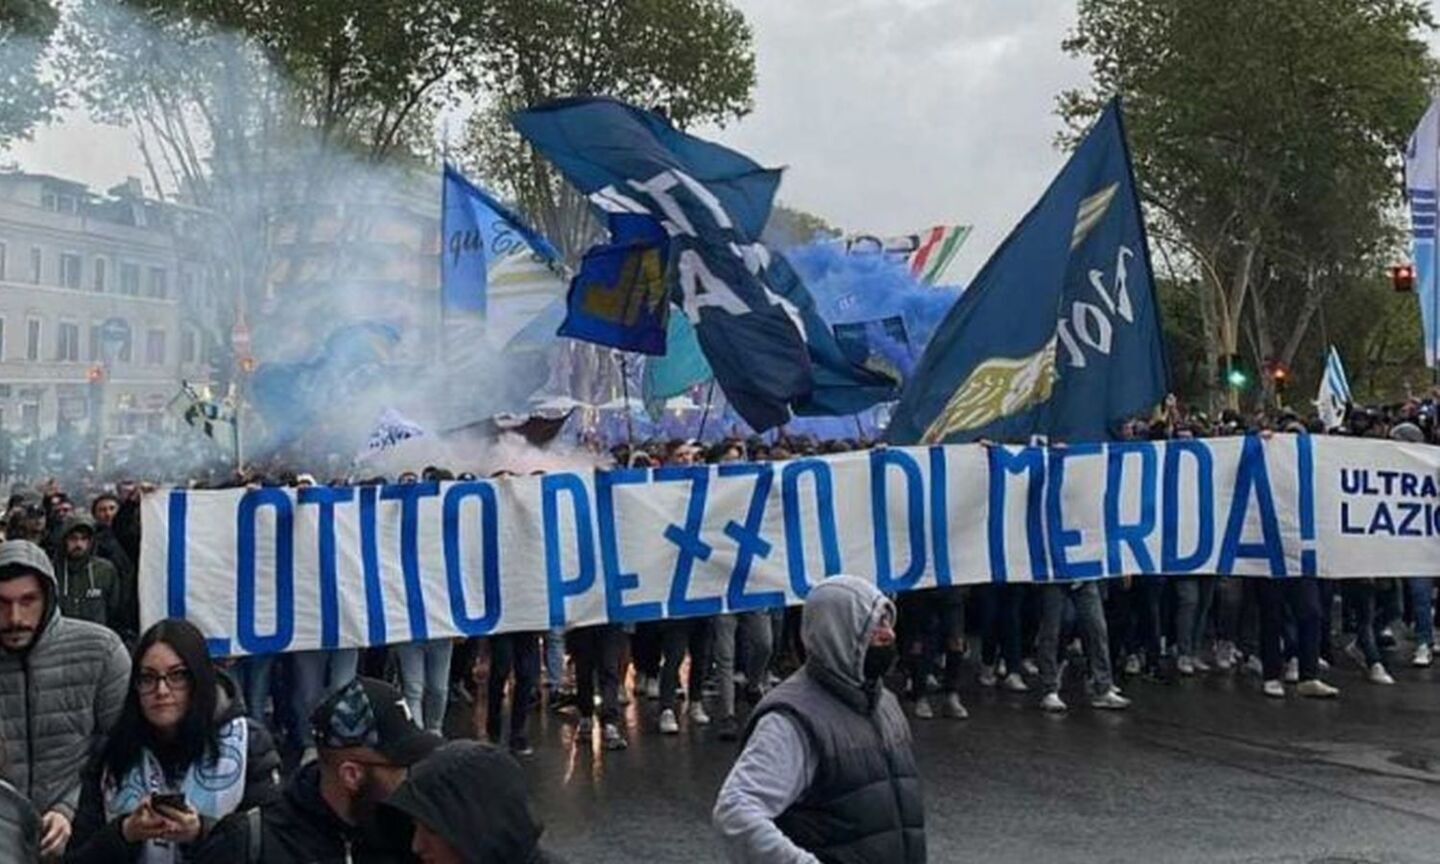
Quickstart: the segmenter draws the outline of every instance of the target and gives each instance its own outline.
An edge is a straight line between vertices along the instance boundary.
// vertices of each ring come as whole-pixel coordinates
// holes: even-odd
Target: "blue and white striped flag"
[[[1339,355],[1335,347],[1330,345],[1316,403],[1319,418],[1325,425],[1327,431],[1343,425],[1345,412],[1352,399],[1347,377]]]
[[[1440,293],[1437,289],[1436,247],[1437,227],[1437,188],[1440,184],[1440,102],[1432,102],[1409,140],[1405,161],[1406,189],[1410,204],[1412,249],[1417,295],[1421,308],[1426,364],[1434,369],[1440,348],[1437,344],[1437,320],[1440,316]]]

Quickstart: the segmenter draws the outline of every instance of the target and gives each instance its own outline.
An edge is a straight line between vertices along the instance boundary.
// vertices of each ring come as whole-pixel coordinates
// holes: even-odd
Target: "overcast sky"
[[[959,275],[968,279],[1046,186],[1063,160],[1053,143],[1061,125],[1054,112],[1056,94],[1088,82],[1087,65],[1064,55],[1059,44],[1075,23],[1075,0],[733,0],[746,14],[754,31],[759,70],[754,113],[728,128],[705,133],[767,164],[789,166],[779,197],[847,229],[897,234],[951,221],[975,225],[976,231],[960,262]],[[27,169],[74,177],[102,189],[140,172],[131,134],[122,130],[99,128],[74,115],[63,124],[38,131],[33,142],[16,146],[8,157]]]

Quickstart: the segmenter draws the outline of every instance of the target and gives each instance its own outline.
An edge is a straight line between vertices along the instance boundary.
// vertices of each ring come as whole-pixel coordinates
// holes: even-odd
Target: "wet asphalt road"
[[[1167,684],[1132,680],[1123,685],[1136,704],[1124,714],[1098,712],[1082,706],[1078,682],[1068,682],[1069,716],[1042,715],[1033,694],[1010,695],[969,685],[962,694],[971,719],[912,721],[925,792],[930,862],[1144,861],[1151,862],[1440,862],[1440,669],[1413,670],[1395,661],[1396,687],[1371,686],[1351,664],[1326,675],[1343,693],[1336,702],[1266,699],[1253,675],[1217,673]],[[662,737],[654,731],[658,708],[650,703],[626,709],[631,747],[622,753],[603,752],[597,742],[575,742],[573,722],[563,714],[540,712],[530,719],[537,752],[527,761],[535,806],[546,824],[545,844],[577,864],[621,862],[724,862],[709,823],[709,811],[736,746],[717,741],[710,730],[684,725],[680,736]]]

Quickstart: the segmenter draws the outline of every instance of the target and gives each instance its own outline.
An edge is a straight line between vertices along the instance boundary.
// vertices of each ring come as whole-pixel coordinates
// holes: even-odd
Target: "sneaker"
[[[933,674],[926,675],[925,684],[926,692],[932,692],[940,688],[940,684],[938,678]]]
[[[678,734],[679,730],[678,721],[675,712],[671,709],[666,709],[661,712],[659,720],[659,730],[661,734],[670,735]]]
[[[1302,681],[1297,687],[1296,693],[1302,697],[1315,698],[1336,698],[1340,693],[1339,689],[1317,679]]]
[[[1298,683],[1299,679],[1299,671],[1298,658],[1290,658],[1286,662],[1283,674],[1283,679],[1285,683],[1292,684]]]
[[[1184,655],[1180,655],[1177,660],[1177,669],[1180,675],[1188,677],[1195,674],[1195,666],[1191,657]]]
[[[1001,685],[1003,689],[1009,692],[1018,693],[1028,692],[1028,686],[1022,677],[1018,674],[1013,673],[1004,678]]]
[[[1091,698],[1091,708],[1106,710],[1124,710],[1132,704],[1130,700],[1120,695],[1112,689],[1104,694]]]
[[[717,727],[717,736],[719,740],[729,742],[737,741],[739,736],[739,729],[737,719],[733,716],[721,717]]]
[[[1376,663],[1371,665],[1368,671],[1368,680],[1372,683],[1380,685],[1393,685],[1395,682],[1382,663]]]
[[[1432,646],[1423,643],[1418,645],[1413,656],[1412,665],[1419,668],[1427,668],[1432,665],[1433,657]]]
[[[588,737],[592,734],[593,728],[593,718],[589,716],[582,716],[577,724],[576,733],[576,737]]]
[[[1032,659],[1027,657],[1023,659],[1021,666],[1021,671],[1025,674],[1029,675],[1033,677],[1039,675],[1039,670],[1036,662]]]
[[[1284,698],[1285,691],[1281,680],[1271,679],[1265,681],[1262,688],[1265,695],[1274,698]]]
[[[1232,642],[1222,640],[1217,644],[1215,652],[1215,659],[1216,667],[1223,671],[1229,671],[1234,668],[1236,649]]]
[[[1196,673],[1205,673],[1211,671],[1210,665],[1206,663],[1198,657],[1191,657],[1191,663],[1193,668]]]
[[[1245,671],[1256,676],[1264,675],[1262,662],[1258,656],[1252,655],[1246,659],[1244,666]]]
[[[936,716],[928,697],[922,696],[917,698],[915,702],[914,713],[915,717],[919,719],[932,719]]]
[[[605,723],[602,728],[602,738],[604,749],[613,751],[622,750],[628,748],[628,743],[619,730],[616,724],[612,723]]]
[[[1386,649],[1394,648],[1397,644],[1397,640],[1392,627],[1384,627],[1377,635],[1377,643],[1379,648]]]
[[[1048,713],[1062,713],[1066,711],[1068,707],[1055,692],[1049,692],[1043,697],[1040,706],[1041,710]]]
[[[706,712],[702,703],[696,701],[691,704],[689,708],[689,716],[692,723],[702,726],[708,725],[712,720]]]
[[[1331,667],[1331,663],[1323,657],[1317,659],[1317,666],[1320,671],[1329,671]]]
[[[989,665],[981,665],[977,682],[983,687],[995,687],[998,682],[994,667]]]
[[[946,695],[942,708],[944,716],[954,719],[966,719],[968,716],[968,712],[961,702],[958,693],[951,692]]]
[[[1137,654],[1131,654],[1126,657],[1123,669],[1123,674],[1131,676],[1138,675],[1142,672],[1141,660]]]

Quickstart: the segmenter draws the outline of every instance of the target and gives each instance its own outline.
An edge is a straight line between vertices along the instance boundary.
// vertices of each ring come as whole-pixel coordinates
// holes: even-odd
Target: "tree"
[[[1060,112],[1078,130],[1112,95],[1122,95],[1141,189],[1155,241],[1166,249],[1182,284],[1194,285],[1207,340],[1208,381],[1216,381],[1218,360],[1247,348],[1256,360],[1293,361],[1325,300],[1374,273],[1396,242],[1397,156],[1424,108],[1435,70],[1420,32],[1433,26],[1425,4],[1407,0],[1080,0],[1079,23],[1064,48],[1092,62],[1093,87],[1061,95]]]
[[[569,257],[579,256],[599,231],[588,212],[588,206],[508,125],[510,112],[565,96],[607,95],[662,112],[679,128],[705,123],[724,124],[749,112],[755,72],[750,30],[741,13],[725,0],[490,0],[484,11],[482,73],[488,100],[469,125],[466,148],[470,161],[496,190],[515,201]]]
[[[41,74],[41,64],[58,21],[58,14],[52,4],[41,0],[0,0],[0,147],[17,138],[27,137],[35,125],[50,120],[58,102],[57,89]]]

